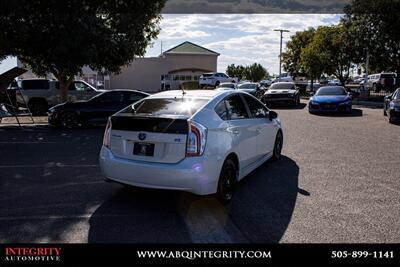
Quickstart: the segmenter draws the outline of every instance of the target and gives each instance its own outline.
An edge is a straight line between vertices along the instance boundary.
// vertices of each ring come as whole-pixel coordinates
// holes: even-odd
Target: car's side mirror
[[[268,119],[271,121],[277,118],[278,116],[278,114],[277,113],[273,111],[269,111],[268,114]]]

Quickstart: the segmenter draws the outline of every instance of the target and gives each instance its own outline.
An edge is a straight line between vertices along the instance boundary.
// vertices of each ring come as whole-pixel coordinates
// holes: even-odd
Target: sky
[[[255,63],[259,63],[269,70],[270,75],[279,73],[279,63],[280,33],[272,30],[277,29],[286,29],[291,32],[284,34],[283,45],[285,49],[285,44],[295,32],[304,30],[310,27],[317,27],[321,25],[328,25],[337,24],[340,19],[340,15],[330,14],[164,14],[160,25],[161,31],[157,40],[154,40],[153,46],[148,48],[146,56],[158,56],[161,51],[161,43],[162,41],[164,51],[177,45],[185,41],[189,41],[205,47],[221,54],[218,60],[218,71],[224,72],[229,64],[244,65],[249,65]]]
[[[317,27],[321,25],[328,25],[337,24],[340,19],[340,15],[328,14],[164,14],[160,25],[161,29],[158,39],[154,40],[152,47],[147,48],[146,57],[152,57],[160,55],[162,41],[164,51],[177,45],[185,41],[189,41],[205,47],[221,54],[218,60],[218,71],[224,72],[229,64],[244,65],[249,65],[255,63],[259,63],[265,67],[271,74],[279,74],[279,61],[280,33],[272,31],[275,29],[286,29],[291,32],[284,34],[283,45],[285,49],[285,44],[295,32],[304,30],[310,27]],[[0,70],[15,64],[15,60],[8,59],[0,64]]]

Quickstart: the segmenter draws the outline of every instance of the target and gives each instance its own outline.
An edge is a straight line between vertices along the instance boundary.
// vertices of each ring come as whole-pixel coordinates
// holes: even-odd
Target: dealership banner
[[[174,264],[191,265],[209,265],[213,264],[224,265],[242,264],[260,266],[400,266],[400,244],[276,244],[272,245],[260,244],[232,244],[228,245],[206,244],[154,245],[122,244],[8,244],[0,244],[0,266],[105,266],[133,266]]]

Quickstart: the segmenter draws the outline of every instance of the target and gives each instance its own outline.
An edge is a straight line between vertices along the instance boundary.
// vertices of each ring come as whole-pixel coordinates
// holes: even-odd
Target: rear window
[[[49,81],[47,80],[24,80],[19,82],[19,86],[24,90],[48,90],[49,88]]]
[[[146,99],[135,104],[135,105],[128,108],[120,113],[131,113],[140,116],[185,116],[189,117],[199,110],[199,109],[209,101],[206,99],[201,99],[179,98],[173,98],[171,99]]]
[[[272,89],[282,89],[291,90],[295,90],[295,85],[292,83],[274,83],[276,84],[271,84],[273,85],[269,88]]]
[[[253,84],[249,83],[250,84],[242,84],[238,86],[238,89],[255,89],[257,88],[257,84]]]
[[[322,87],[317,91],[316,95],[319,96],[339,95],[345,95],[347,94],[346,90],[342,87]]]
[[[381,78],[395,78],[395,74],[381,74]]]

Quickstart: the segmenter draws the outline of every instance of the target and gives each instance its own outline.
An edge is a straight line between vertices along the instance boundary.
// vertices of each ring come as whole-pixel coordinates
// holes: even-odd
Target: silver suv
[[[24,104],[24,99],[33,115],[45,115],[49,107],[56,105],[61,103],[59,85],[58,81],[43,79],[27,79],[17,81],[19,89],[21,89],[21,94],[17,89],[16,94],[16,99],[18,104]],[[80,100],[87,100],[104,91],[96,89],[89,84],[83,81],[73,81],[69,87],[68,97],[68,101],[72,102]]]

